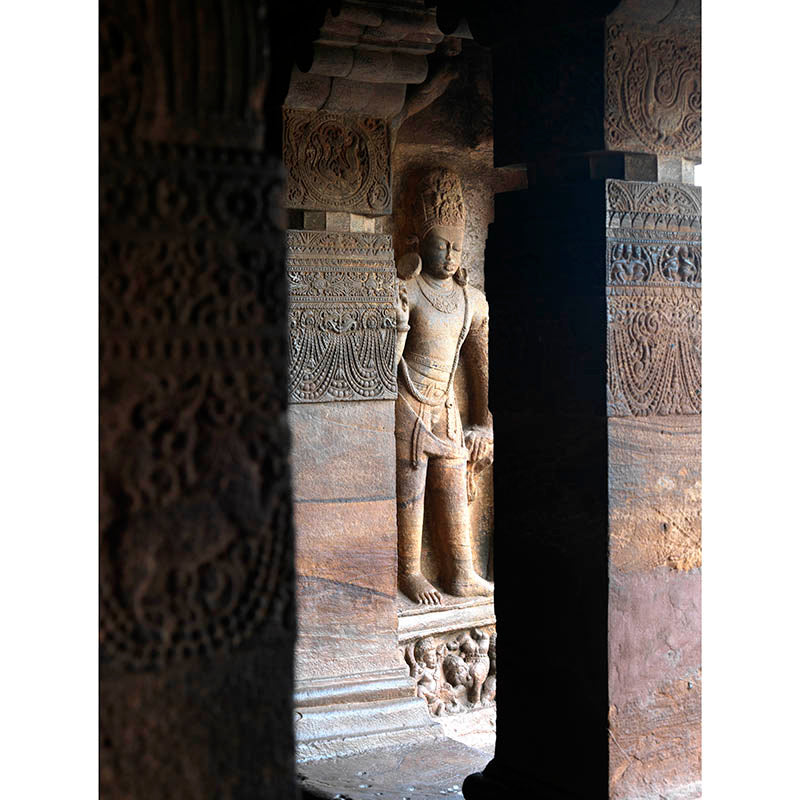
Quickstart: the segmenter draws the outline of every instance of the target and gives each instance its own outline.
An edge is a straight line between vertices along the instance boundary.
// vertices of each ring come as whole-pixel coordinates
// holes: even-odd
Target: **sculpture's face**
[[[451,227],[434,227],[425,237],[421,245],[420,254],[423,265],[423,270],[433,277],[440,278],[452,277],[460,268],[463,242],[463,230]]]
[[[422,654],[422,658],[423,662],[427,667],[432,668],[436,666],[436,654],[435,649],[429,648],[424,650]]]

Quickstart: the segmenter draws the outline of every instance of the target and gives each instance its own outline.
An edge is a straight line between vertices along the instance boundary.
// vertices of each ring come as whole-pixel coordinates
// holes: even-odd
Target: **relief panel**
[[[697,187],[668,184],[607,181],[606,287],[607,304],[608,416],[630,416],[699,414],[701,410],[701,291],[700,191]]]
[[[284,108],[283,153],[288,172],[287,189],[287,207],[295,209],[318,210],[337,210],[374,215],[391,213],[391,179],[389,155],[389,128],[384,120],[314,111],[310,112]]]
[[[405,648],[404,655],[417,688],[417,696],[425,699],[430,713],[436,717],[446,713],[457,713],[493,704],[496,697],[496,633],[476,628],[445,640],[428,636],[409,643]]]
[[[396,385],[394,366],[396,331],[395,311],[396,279],[391,235],[290,230],[287,235],[287,269],[290,311],[289,402],[313,402],[396,398]]]
[[[608,149],[682,156],[699,158],[701,147],[701,64],[699,32],[675,29],[667,33],[650,33],[617,24],[608,27],[606,46],[606,104],[605,125],[606,145]]]

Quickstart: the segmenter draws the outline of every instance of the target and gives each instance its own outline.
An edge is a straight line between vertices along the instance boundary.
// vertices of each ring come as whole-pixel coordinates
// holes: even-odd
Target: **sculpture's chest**
[[[416,342],[424,343],[434,347],[438,346],[448,349],[455,347],[465,326],[465,302],[464,293],[460,290],[455,293],[446,307],[437,308],[419,291],[417,295],[417,301],[411,309],[409,323],[411,327],[411,335]],[[435,300],[440,301],[437,296]]]

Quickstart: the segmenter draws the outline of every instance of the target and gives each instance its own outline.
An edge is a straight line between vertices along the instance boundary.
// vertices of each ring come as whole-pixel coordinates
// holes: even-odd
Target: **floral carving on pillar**
[[[701,73],[700,40],[698,33],[676,30],[667,35],[650,34],[617,24],[608,27],[606,55],[606,109],[605,128],[607,147],[614,150],[645,151],[659,154],[699,157],[701,145]]]
[[[606,292],[607,296],[608,416],[635,416],[685,414],[699,414],[701,409],[701,282],[700,192],[697,187],[674,184],[607,181]]]
[[[287,204],[290,208],[313,210],[337,210],[365,214],[391,214],[391,179],[389,157],[389,128],[384,120],[321,112],[309,112],[284,108],[284,160],[288,169]]]
[[[289,402],[391,399],[396,397],[396,378],[394,368],[396,325],[394,307],[396,279],[391,236],[383,234],[326,232],[290,230],[287,236],[287,269],[290,307]]]

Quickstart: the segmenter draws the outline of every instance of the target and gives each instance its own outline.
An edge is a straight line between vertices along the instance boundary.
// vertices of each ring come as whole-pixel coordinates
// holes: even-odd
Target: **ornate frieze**
[[[458,713],[494,703],[496,694],[496,633],[474,628],[469,632],[465,632],[443,641],[429,636],[412,641],[405,647],[404,655],[417,688],[417,696],[425,699],[431,714],[437,716],[447,713]]]
[[[609,180],[606,184],[606,205],[607,227],[615,229],[614,236],[624,236],[626,230],[656,230],[664,232],[664,237],[668,239],[677,232],[694,231],[699,235],[701,224],[701,193],[699,187],[674,183],[658,183]]]
[[[394,368],[396,330],[395,311],[396,280],[391,235],[290,230],[287,235],[287,274],[288,278],[291,351],[289,357],[289,397],[291,402],[313,402],[343,400],[388,399],[396,397],[396,380]]]
[[[284,108],[284,161],[288,169],[287,206],[294,209],[323,210],[337,210],[374,215],[391,213],[391,180],[389,154],[389,128],[385,120],[324,112],[301,111]]]
[[[607,148],[615,150],[644,151],[658,154],[699,157],[701,146],[701,72],[700,39],[698,32],[674,30],[668,34],[647,32],[616,24],[608,27],[606,47],[606,100],[605,131]]]
[[[701,413],[701,283],[700,192],[696,187],[668,184],[607,181],[607,237],[606,241],[608,416],[635,416]]]

